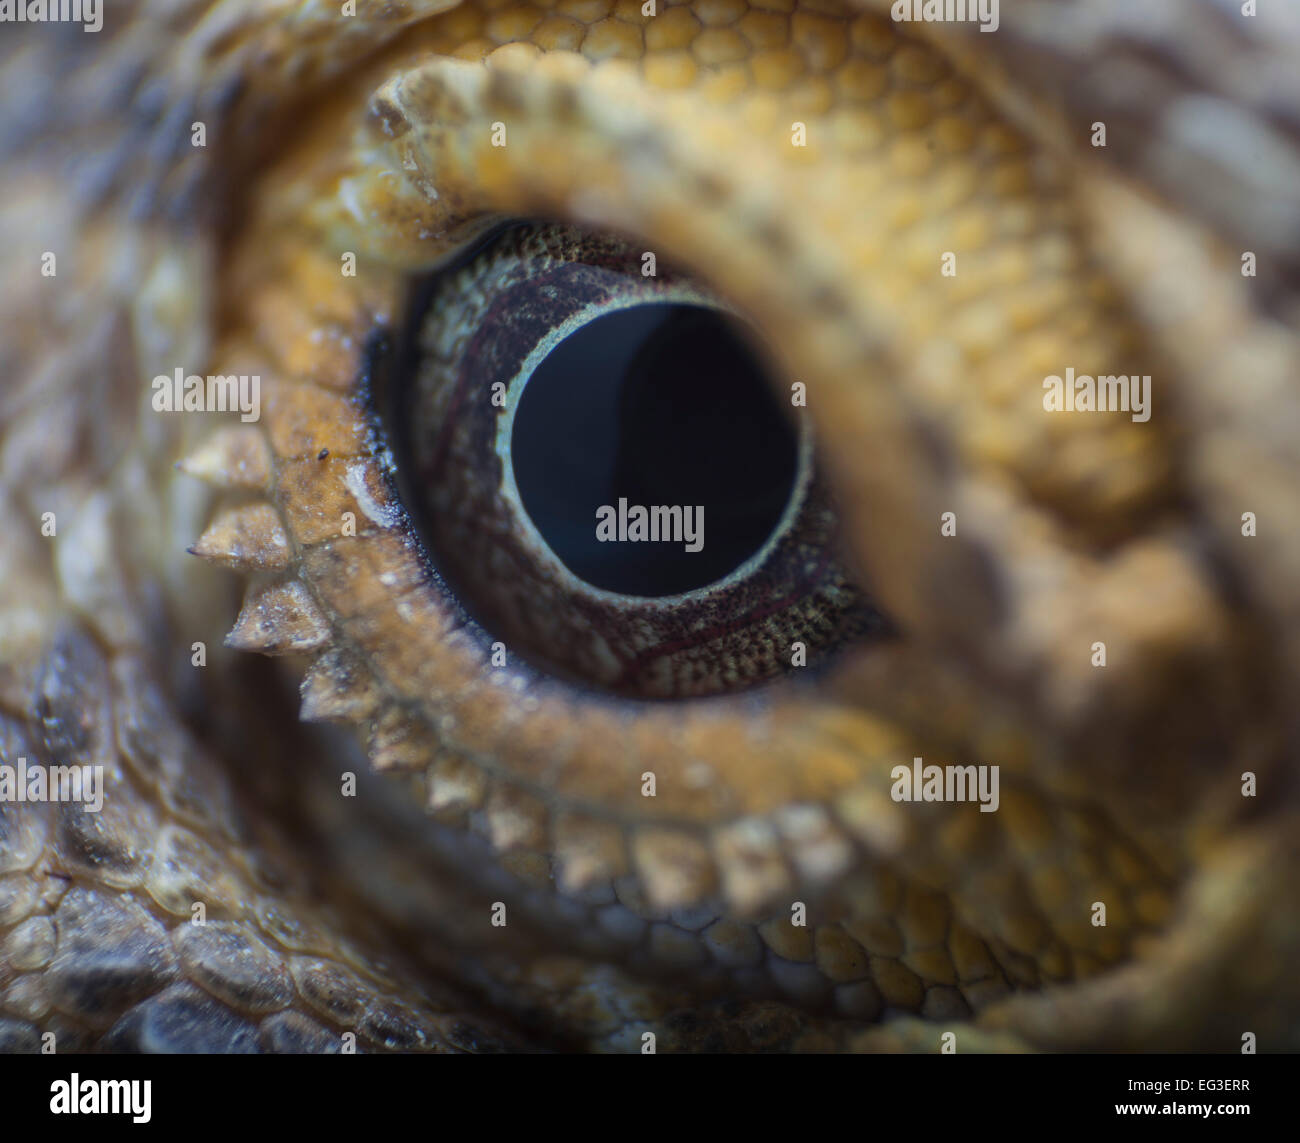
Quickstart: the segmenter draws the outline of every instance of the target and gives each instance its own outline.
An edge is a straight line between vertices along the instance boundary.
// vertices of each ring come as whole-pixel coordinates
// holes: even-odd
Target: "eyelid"
[[[725,832],[741,819],[759,823],[793,803],[833,798],[866,782],[863,759],[830,742],[808,754],[819,738],[808,723],[826,705],[811,688],[777,688],[764,704],[716,702],[686,716],[655,713],[637,705],[577,695],[527,679],[526,671],[495,672],[458,609],[421,562],[418,546],[399,523],[403,509],[384,476],[385,458],[357,399],[366,337],[379,313],[390,327],[392,275],[362,265],[357,279],[343,278],[310,233],[293,237],[251,228],[232,255],[232,266],[278,264],[282,271],[256,285],[245,272],[230,277],[250,287],[226,302],[257,335],[266,357],[262,425],[254,428],[270,446],[270,497],[283,518],[293,553],[287,578],[254,577],[237,628],[249,649],[307,651],[314,659],[304,683],[305,713],[359,724],[375,765],[403,770],[436,815],[465,824],[477,813],[504,847],[519,844],[505,821],[534,821],[529,837],[553,840],[562,869],[601,836],[614,839],[598,872],[648,878],[641,890],[666,906],[697,901],[723,886],[749,909],[761,905],[730,853]],[[875,716],[844,713],[864,729],[863,746],[881,766],[900,746],[888,724]],[[774,821],[759,831],[782,869],[794,868],[781,854],[788,841]],[[854,851],[843,828],[826,821],[846,862]],[[642,775],[651,770],[661,784],[656,799],[641,796]],[[737,752],[734,732],[743,725],[759,735]],[[787,891],[787,875],[764,882],[766,894]],[[878,839],[892,812],[887,805],[869,830]],[[313,321],[307,314],[323,315],[332,334],[322,340]],[[343,535],[343,513],[354,513],[358,535]],[[354,371],[347,382],[338,358]]]
[[[679,154],[675,136],[640,95],[628,99],[612,120],[606,85],[621,87],[617,72],[606,70],[598,83],[576,87],[564,76],[574,67],[541,67],[537,74],[495,72],[444,60],[387,84],[379,99],[414,116],[409,100],[419,100],[419,121],[438,128],[403,127],[386,113],[350,159],[355,175],[377,190],[367,203],[366,223],[388,238],[405,225],[407,237],[380,260],[365,259],[358,279],[340,279],[326,254],[302,255],[295,288],[311,294],[313,280],[330,282],[331,304],[388,280],[393,263],[425,264],[451,248],[452,227],[465,221],[488,225],[481,213],[532,203],[536,159],[545,161],[550,204],[633,217],[652,229],[667,203],[704,189],[706,209],[688,213],[691,233],[675,235],[667,249],[695,254],[691,261],[724,265],[795,345],[810,351],[799,363],[805,376],[833,375],[845,347],[846,316],[836,304],[808,308],[806,293],[821,291],[830,271],[792,265],[788,277],[745,282],[750,268],[736,254],[752,245],[773,268],[802,247],[780,202],[745,203],[724,155]],[[336,398],[321,398],[335,410],[321,422],[335,438],[328,461],[315,462],[313,415],[305,389],[268,400],[269,429],[279,457],[278,503],[298,542],[311,545],[305,571],[320,573],[321,603],[365,658],[374,658],[383,688],[414,709],[430,694],[463,691],[484,667],[453,633],[463,619],[420,590],[411,590],[390,608],[377,584],[384,574],[409,585],[418,571],[406,541],[387,528],[354,540],[336,535],[341,512],[360,508],[344,480],[329,475],[350,463],[352,481],[362,480],[385,516],[401,508],[386,492],[379,463],[355,456],[355,443],[365,432],[356,412]],[[675,758],[655,749],[656,767],[667,777],[694,769],[697,782],[669,782],[672,791],[648,804],[638,794],[635,774],[618,765],[590,786],[604,812],[622,804],[633,820],[699,813],[698,777],[709,772],[722,800],[739,812],[756,812],[828,790],[815,765],[788,774],[789,761],[805,752],[797,737],[806,730],[781,716],[792,737],[755,750],[746,764],[750,772],[721,781],[727,757]],[[607,167],[621,163],[638,140],[672,158],[629,197],[598,203],[582,200],[582,155]],[[464,105],[478,99],[481,112],[511,112],[514,135],[500,157],[501,182],[480,186],[470,176],[487,145],[473,142],[482,117],[464,116]],[[925,482],[908,478],[914,466],[899,444],[906,436],[885,409],[879,407],[862,447],[875,448],[880,461],[899,456],[896,487],[921,496]],[[385,146],[385,122],[395,146],[387,171],[407,169],[413,157],[417,173],[438,171],[438,199],[419,201],[375,176],[375,148]],[[478,745],[463,743],[472,752],[513,754],[511,743],[495,741],[518,713],[490,692],[472,707]],[[387,618],[363,615],[340,619],[358,599],[387,611]],[[554,767],[540,748],[512,765]],[[461,100],[461,118],[436,116],[447,99]],[[445,664],[421,643],[446,637]],[[351,357],[356,360],[362,338],[359,324],[353,326]],[[838,784],[852,785],[857,775],[839,766]],[[440,236],[424,239],[409,229],[414,222]],[[407,149],[418,133],[421,148],[437,145],[437,153]],[[469,723],[463,703],[456,707],[452,719]],[[447,709],[428,720],[441,730]],[[570,113],[562,129],[555,114],[562,107]],[[289,345],[285,363],[292,365],[297,345]],[[808,315],[792,327],[785,314]],[[747,207],[735,220],[728,213],[737,205]]]

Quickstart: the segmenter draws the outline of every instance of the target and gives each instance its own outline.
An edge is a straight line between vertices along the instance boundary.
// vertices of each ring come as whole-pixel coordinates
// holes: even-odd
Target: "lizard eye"
[[[414,292],[405,337],[372,393],[392,443],[400,493],[434,567],[485,632],[545,672],[634,697],[676,698],[727,692],[770,680],[796,667],[820,665],[848,642],[885,633],[888,626],[854,581],[840,549],[837,516],[814,456],[810,426],[799,417],[798,385],[779,387],[757,334],[708,289],[615,238],[556,224],[515,224],[489,237],[469,258],[430,277]]]

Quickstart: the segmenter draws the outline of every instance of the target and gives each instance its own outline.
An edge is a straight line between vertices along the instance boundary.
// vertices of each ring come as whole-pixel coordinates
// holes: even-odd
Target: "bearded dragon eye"
[[[810,426],[799,415],[799,386],[774,379],[758,335],[708,290],[616,238],[554,224],[519,224],[496,234],[467,261],[433,276],[416,291],[405,341],[376,397],[384,409],[403,499],[437,571],[486,633],[548,673],[629,696],[666,698],[716,694],[771,680],[796,667],[817,666],[851,641],[885,634],[889,626],[853,580],[840,550],[837,515],[815,458]]]

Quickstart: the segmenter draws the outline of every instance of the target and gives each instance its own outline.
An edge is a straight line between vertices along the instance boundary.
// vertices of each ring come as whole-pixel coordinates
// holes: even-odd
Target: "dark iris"
[[[702,306],[674,303],[649,303],[609,313],[586,324],[559,343],[536,368],[523,391],[511,435],[512,464],[521,499],[535,526],[558,558],[576,575],[596,587],[627,595],[660,596],[690,591],[721,579],[758,551],[775,529],[791,496],[799,462],[795,429],[775,398],[772,384],[738,324],[722,312]],[[702,548],[688,552],[684,541],[603,542],[597,538],[597,509],[607,505],[617,510],[621,498],[629,506],[703,507]]]
[[[840,551],[838,519],[825,477],[814,463],[811,428],[782,395],[788,391],[758,335],[705,288],[666,263],[644,277],[642,250],[613,235],[591,234],[560,223],[511,224],[456,265],[437,270],[415,290],[403,344],[372,368],[371,398],[392,448],[390,473],[437,586],[463,609],[457,638],[491,649],[493,667],[530,665],[547,676],[634,699],[685,699],[734,693],[804,668],[818,669],[849,643],[887,633],[887,624],[858,587]],[[642,512],[668,530],[658,539],[616,536],[620,515],[631,531]]]

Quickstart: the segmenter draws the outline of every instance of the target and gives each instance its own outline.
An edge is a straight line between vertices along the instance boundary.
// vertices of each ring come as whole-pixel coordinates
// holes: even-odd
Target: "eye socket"
[[[849,642],[888,634],[891,628],[850,576],[839,549],[839,525],[825,480],[815,464],[810,429],[795,407],[783,408],[756,335],[701,285],[667,267],[644,274],[644,256],[618,239],[557,224],[514,224],[415,292],[406,341],[381,397],[394,450],[399,489],[434,565],[464,607],[492,638],[546,673],[633,698],[678,698],[726,693],[774,679],[796,668],[820,666]]]

